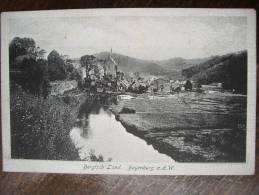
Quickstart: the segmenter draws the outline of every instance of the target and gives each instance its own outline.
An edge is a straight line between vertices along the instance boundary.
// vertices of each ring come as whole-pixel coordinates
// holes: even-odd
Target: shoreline
[[[157,141],[155,137],[147,137],[147,133],[146,132],[141,130],[136,126],[131,125],[124,121],[119,118],[121,117],[116,116],[116,118],[123,126],[126,130],[128,132],[144,140],[148,145],[152,145],[154,149],[158,151],[159,153],[168,155],[170,157],[177,162],[185,163],[192,162],[198,162],[196,163],[205,162],[244,162],[245,160],[246,159],[242,159],[228,160],[228,158],[224,158],[219,156],[212,159],[205,158],[201,155],[193,153],[181,151],[181,149],[180,149],[162,141]]]
[[[16,84],[12,89],[10,106],[11,110],[10,114],[11,120],[11,157],[15,159],[63,160],[79,160],[79,156],[77,151],[69,136],[70,131],[76,121],[80,105],[84,102],[86,98],[84,94],[81,94],[75,97],[69,94],[63,97],[59,96],[50,96],[45,99],[42,97],[26,93]]]
[[[163,154],[166,154],[177,162],[244,162],[246,157],[245,144],[246,126],[236,127],[235,124],[229,124],[229,118],[233,117],[234,117],[235,121],[241,122],[246,120],[235,112],[230,117],[229,114],[215,112],[209,113],[190,113],[192,114],[173,112],[167,113],[160,107],[156,107],[156,103],[152,104],[152,100],[139,99],[127,100],[123,101],[117,105],[112,105],[109,110],[115,115],[116,119],[122,124],[126,131],[144,140],[148,145],[152,145],[154,149]],[[176,109],[179,107],[172,98],[170,101],[171,105]],[[130,113],[123,113],[121,112],[124,107],[129,111],[135,111]],[[150,109],[159,109],[158,111],[153,113]],[[149,111],[145,109],[145,105],[148,106]],[[167,109],[172,109],[168,107]]]
[[[131,125],[130,125],[126,122],[122,120],[116,114],[116,119],[121,123],[128,133],[130,133],[144,140],[147,144],[148,145],[152,145],[154,149],[158,151],[159,153],[164,154],[168,156],[174,160],[180,162],[192,162],[187,159],[193,159],[194,155],[197,158],[195,155],[186,154],[179,152],[169,145],[165,143],[157,142],[155,139],[149,138],[146,137],[144,132],[140,130],[139,129],[138,127]],[[202,157],[200,160],[202,161]],[[171,151],[168,151],[169,150]]]
[[[109,96],[100,97],[86,93],[81,91],[68,93],[63,96],[51,96],[46,99],[41,98],[30,95],[18,90],[18,92],[12,93],[12,99],[11,106],[15,108],[11,110],[12,124],[12,158],[29,159],[80,160],[78,151],[70,138],[70,132],[73,127],[77,126],[77,120],[81,112],[85,110],[90,111],[96,103],[104,104],[115,116],[116,120],[120,122],[127,132],[132,134],[145,141],[147,145],[152,145],[154,149],[160,153],[168,156],[177,162],[245,162],[245,156],[245,126],[240,125],[241,129],[236,129],[232,124],[228,124],[229,120],[228,115],[220,114],[215,110],[211,113],[195,113],[189,114],[185,111],[191,111],[187,101],[185,104],[179,104],[178,99],[173,98],[152,100],[141,97],[135,99],[122,101],[117,104],[108,104],[114,99]],[[237,116],[237,110],[233,109],[232,116],[235,122],[242,122],[245,118]],[[21,146],[26,148],[23,148],[24,153],[20,152]],[[31,110],[29,114],[26,114],[27,110]],[[183,112],[176,112],[177,109]],[[29,149],[33,147],[33,152]]]

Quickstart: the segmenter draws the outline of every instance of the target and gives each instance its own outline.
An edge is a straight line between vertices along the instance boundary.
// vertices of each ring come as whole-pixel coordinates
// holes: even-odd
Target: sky
[[[15,37],[29,37],[34,39],[37,45],[48,53],[54,49],[64,55],[68,55],[72,58],[80,57],[87,54],[89,55],[104,51],[108,51],[112,48],[113,52],[122,54],[142,59],[153,60],[162,60],[176,57],[180,57],[188,59],[208,57],[212,55],[219,55],[242,50],[247,49],[246,38],[247,22],[245,17],[237,17],[210,16],[206,17],[166,16],[156,16],[152,17],[148,16],[111,16],[107,17],[99,16],[87,16],[88,17],[36,18],[38,17],[21,19],[17,18],[9,20],[9,37],[10,41]]]

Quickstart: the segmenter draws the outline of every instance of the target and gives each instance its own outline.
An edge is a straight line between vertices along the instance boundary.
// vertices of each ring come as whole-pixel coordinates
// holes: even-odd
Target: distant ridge
[[[205,72],[209,73],[211,71],[207,68],[212,68],[212,66],[219,64],[227,58],[231,56],[236,56],[243,55],[247,53],[247,51],[239,51],[223,55],[217,55],[205,58],[187,59],[182,58],[178,57],[165,60],[148,60],[140,59],[116,53],[112,53],[112,57],[118,64],[118,68],[124,72],[124,73],[129,75],[131,73],[138,72],[144,75],[151,75],[165,77],[171,79],[181,79],[186,78],[193,79],[198,81],[202,81],[202,83],[209,83],[210,80],[215,81],[220,81],[223,79],[209,79],[205,82],[203,78]],[[94,54],[95,57],[102,60],[109,58],[111,52],[106,51]],[[80,63],[80,58],[74,58],[73,61]],[[219,77],[214,74],[213,78]],[[219,66],[215,66],[214,69],[217,67]]]
[[[246,94],[247,86],[247,50],[242,50],[244,51],[239,51],[234,53],[230,53],[225,55],[212,57],[205,61],[197,65],[185,69],[181,72],[185,77],[200,83],[203,84],[208,84],[216,82],[221,83],[225,89],[235,90],[237,92]]]
[[[167,72],[164,68],[157,64],[153,62],[148,60],[144,60],[127,56],[125,55],[114,53],[112,53],[112,56],[117,63],[118,63],[118,68],[124,72],[127,73],[137,72],[145,74],[158,75],[165,75]],[[110,52],[101,52],[93,55],[100,59],[106,59],[110,56]]]

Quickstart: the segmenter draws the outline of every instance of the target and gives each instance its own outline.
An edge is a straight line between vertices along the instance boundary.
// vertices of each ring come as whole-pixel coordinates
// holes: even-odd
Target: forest
[[[240,51],[242,52],[233,53],[221,56],[215,56],[208,60],[202,63],[182,70],[182,74],[187,78],[195,81],[201,84],[222,83],[223,88],[229,90],[233,90],[238,93],[247,94],[247,51]]]

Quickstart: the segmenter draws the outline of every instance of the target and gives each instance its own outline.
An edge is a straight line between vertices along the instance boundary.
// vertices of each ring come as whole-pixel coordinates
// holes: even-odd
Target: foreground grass
[[[77,117],[77,113],[83,97],[50,97],[46,99],[25,93],[19,86],[11,86],[10,111],[11,123],[11,154],[12,158],[27,159],[41,159],[64,160],[75,160],[79,159],[78,153],[70,139],[69,134],[70,130],[73,126]]]
[[[117,118],[129,132],[145,140],[148,144],[152,144],[155,149],[170,156],[175,160],[181,162],[244,162],[246,155],[246,97],[242,96],[222,94],[200,94],[191,93],[187,94],[182,94],[171,97],[165,98],[156,97],[151,99],[148,97],[138,97],[135,99],[121,101],[118,105],[110,106]],[[135,113],[128,113],[120,112],[124,109],[135,110]]]

